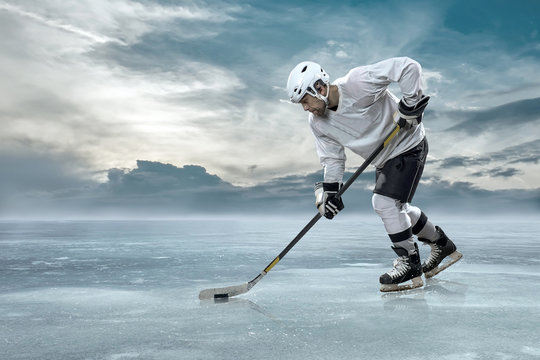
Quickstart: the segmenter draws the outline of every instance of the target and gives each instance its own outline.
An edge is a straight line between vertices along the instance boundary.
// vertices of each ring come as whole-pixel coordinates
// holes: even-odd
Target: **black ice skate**
[[[422,265],[422,269],[426,278],[430,278],[444,270],[461,259],[462,255],[456,248],[455,244],[448,238],[440,227],[435,227],[440,236],[439,240],[432,242],[427,239],[419,238],[419,240],[431,247],[431,252],[429,257]],[[448,260],[443,264],[440,263],[448,256]]]
[[[417,244],[415,243],[416,252],[410,256],[406,249],[398,247],[392,247],[398,256],[394,261],[392,270],[380,276],[380,280],[381,286],[380,291],[385,292],[398,291],[417,288],[423,286],[423,282],[421,277],[422,273],[422,267],[420,261]]]

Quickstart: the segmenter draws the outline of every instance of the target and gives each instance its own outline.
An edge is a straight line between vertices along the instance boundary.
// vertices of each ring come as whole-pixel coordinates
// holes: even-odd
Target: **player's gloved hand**
[[[341,197],[337,198],[335,196],[339,190],[341,184],[337,182],[332,183],[326,182],[317,182],[315,185],[315,190],[316,206],[319,212],[328,219],[332,219],[336,215],[342,210],[344,209],[344,205],[341,199]]]
[[[398,108],[398,113],[400,118],[404,119],[406,122],[404,129],[407,130],[417,125],[421,122],[423,115],[424,110],[427,105],[430,98],[429,96],[422,96],[418,103],[411,107],[407,106],[401,99],[399,103]]]

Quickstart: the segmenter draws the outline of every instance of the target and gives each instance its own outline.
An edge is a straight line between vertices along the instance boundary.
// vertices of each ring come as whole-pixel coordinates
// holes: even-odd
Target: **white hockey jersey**
[[[395,126],[393,117],[397,110],[399,99],[386,88],[393,82],[398,82],[400,87],[405,104],[409,106],[415,105],[422,95],[421,68],[419,63],[406,57],[388,59],[375,64],[354,68],[346,76],[336,79],[332,84],[337,86],[339,93],[339,103],[336,111],[327,109],[323,116],[315,116],[309,113],[309,123],[316,140],[316,147],[319,158],[324,170],[324,182],[341,182],[343,177],[346,157],[344,147],[365,158],[369,157]],[[425,135],[423,123],[407,131],[400,131],[387,147],[375,158],[372,164],[377,167],[381,167],[385,161],[411,149],[421,142]]]

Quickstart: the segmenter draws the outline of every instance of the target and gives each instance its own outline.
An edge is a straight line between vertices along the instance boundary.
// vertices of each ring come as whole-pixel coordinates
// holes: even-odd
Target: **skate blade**
[[[406,282],[408,283],[394,284],[381,284],[380,292],[389,292],[400,291],[418,288],[423,286],[423,282],[421,276],[416,277],[411,279],[412,283]]]
[[[462,258],[462,254],[458,251],[455,251],[447,257],[450,260],[442,264],[441,264],[432,270],[424,274],[426,278],[430,278],[436,275],[458,261]]]

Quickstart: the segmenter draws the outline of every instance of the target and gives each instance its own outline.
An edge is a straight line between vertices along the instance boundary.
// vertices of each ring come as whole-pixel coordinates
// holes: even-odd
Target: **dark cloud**
[[[522,172],[517,169],[513,168],[504,168],[499,167],[485,171],[481,171],[471,174],[471,176],[478,177],[488,176],[493,177],[503,177],[508,178],[521,173]]]
[[[442,212],[458,216],[474,214],[475,215],[506,214],[519,214],[523,215],[540,212],[540,188],[529,190],[516,189],[492,191],[479,188],[468,182],[457,182],[451,183],[436,177],[427,177],[421,184],[415,196],[414,203],[427,212],[431,211]]]
[[[510,147],[509,147],[497,152],[490,153],[489,156],[493,159],[504,160],[510,163],[538,163],[540,156],[540,139],[531,141]]]
[[[452,131],[462,131],[471,134],[478,134],[488,130],[492,130],[496,128],[503,128],[507,129],[519,125],[531,122],[540,121],[540,98],[534,98],[532,99],[520,100],[485,110],[452,113],[453,118],[465,118],[464,121],[448,129]]]
[[[525,157],[518,159],[510,161],[509,164],[520,163],[531,163],[538,164],[539,160],[539,156],[528,156],[530,157]]]
[[[521,163],[532,163],[537,164],[540,159],[540,139],[505,148],[500,151],[488,153],[483,155],[474,157],[464,156],[454,156],[444,159],[430,161],[434,164],[438,164],[442,168],[468,167],[478,165],[486,165],[494,163],[502,163],[507,165]],[[498,174],[499,172],[494,169],[491,172]],[[513,173],[517,174],[517,170]]]
[[[445,168],[462,167],[467,166],[468,158],[469,157],[459,156],[453,156],[455,157],[451,157],[441,160],[440,162],[440,166]]]
[[[442,167],[447,168],[462,167],[466,167],[474,165],[482,165],[490,162],[492,160],[488,157],[476,157],[458,156],[454,156],[439,161],[439,165]]]
[[[142,193],[151,194],[184,190],[198,190],[210,187],[218,187],[228,190],[233,186],[221,180],[218,176],[208,174],[204,168],[196,165],[187,165],[181,168],[172,165],[156,162],[137,160],[137,168],[127,172],[119,169],[109,169],[108,176],[109,181],[103,186],[112,193],[121,194],[138,194]]]
[[[102,217],[107,218],[130,217],[173,217],[191,215],[206,215],[263,214],[280,215],[296,213],[312,214],[314,210],[313,184],[322,179],[322,172],[278,178],[256,186],[248,187],[237,187],[209,173],[202,166],[188,165],[180,168],[173,165],[147,161],[137,161],[137,168],[131,170],[109,169],[106,181],[102,183],[83,181],[67,170],[63,163],[45,159],[25,159],[28,165],[23,167],[21,157],[10,161],[2,158],[0,164],[5,168],[16,163],[17,173],[10,177],[4,174],[0,177],[3,200],[0,204],[0,216],[5,218],[14,217]],[[460,215],[464,213],[490,214],[496,211],[509,212],[518,211],[540,211],[540,191],[536,190],[489,191],[480,189],[467,182],[450,183],[435,177],[427,178],[420,185],[414,201],[427,212],[432,210]],[[371,212],[371,189],[374,183],[373,172],[361,175],[344,196],[347,213]],[[490,176],[513,176],[517,171],[512,168],[497,168],[490,171]],[[42,162],[40,167],[36,167],[38,160]],[[16,179],[21,179],[15,187]],[[352,174],[346,173],[346,179]]]

